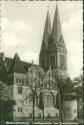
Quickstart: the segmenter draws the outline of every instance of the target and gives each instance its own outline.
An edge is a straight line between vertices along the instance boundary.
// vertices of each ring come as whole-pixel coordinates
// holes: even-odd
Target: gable
[[[44,41],[42,42],[41,51],[44,52],[47,50],[47,49]]]
[[[51,36],[48,43],[48,49],[52,49],[56,46],[54,40],[52,36]]]
[[[65,43],[62,35],[61,36],[59,42],[57,46],[58,47],[65,49],[66,49]]]
[[[19,64],[16,64],[16,66],[14,65],[14,63],[13,63],[14,61],[13,60],[14,60],[14,58],[9,58],[7,57],[5,58],[5,62],[6,62],[6,69],[9,74],[9,72],[14,72],[14,71],[16,67],[18,68],[16,70],[18,70],[19,73],[24,73],[28,71],[28,69],[31,66],[31,63],[25,62],[23,61],[18,62]],[[38,68],[40,66],[34,64],[34,67],[37,67]],[[12,70],[12,71],[9,70]],[[11,66],[11,65],[13,65]],[[21,67],[23,67],[21,68]],[[11,69],[11,68],[13,68]],[[20,66],[19,66],[20,65]],[[11,67],[11,68],[10,67]],[[15,67],[15,68],[14,67]],[[25,70],[25,71],[24,71]]]

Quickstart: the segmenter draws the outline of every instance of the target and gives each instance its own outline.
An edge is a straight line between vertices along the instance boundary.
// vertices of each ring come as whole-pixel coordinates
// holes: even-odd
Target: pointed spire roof
[[[57,45],[59,41],[62,34],[61,31],[61,27],[60,20],[59,13],[57,5],[56,4],[56,8],[55,12],[53,25],[52,32],[52,36],[54,40],[56,45]]]
[[[22,73],[26,73],[24,66],[21,62],[19,57],[18,53],[16,53],[13,59],[9,68],[9,73],[15,73],[13,72]]]
[[[48,41],[51,34],[51,23],[50,19],[49,10],[47,12],[47,16],[45,24],[44,32],[43,36],[43,40],[45,43],[46,47],[48,47]]]

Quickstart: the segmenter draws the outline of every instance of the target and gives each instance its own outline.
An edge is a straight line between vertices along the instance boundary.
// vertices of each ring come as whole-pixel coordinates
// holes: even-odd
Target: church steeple
[[[59,13],[57,5],[56,4],[56,8],[55,12],[53,25],[52,32],[52,36],[56,45],[56,47],[58,43],[62,34],[61,31],[61,27],[60,20]]]
[[[48,71],[49,67],[50,65],[52,70],[53,69],[60,70],[58,71],[62,73],[60,74],[66,76],[67,68],[67,62],[66,64],[67,58],[67,52],[64,40],[62,34],[61,29],[61,25],[60,20],[59,13],[57,5],[56,4],[56,8],[54,18],[52,30],[51,32],[51,24],[50,20],[49,11],[47,12],[47,16],[45,26],[43,38],[41,49],[39,58],[39,62],[40,66],[45,70],[43,71]]]
[[[43,40],[47,48],[48,46],[48,41],[51,34],[51,23],[50,19],[49,10],[47,12],[47,16],[45,24],[44,32],[43,36]]]

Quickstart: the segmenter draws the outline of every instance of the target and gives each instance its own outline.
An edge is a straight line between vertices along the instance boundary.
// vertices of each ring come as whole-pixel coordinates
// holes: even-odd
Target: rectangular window
[[[21,83],[21,79],[19,79],[19,83]]]
[[[20,112],[20,108],[18,106],[18,112]]]
[[[55,55],[51,55],[53,56],[50,56],[50,63],[52,70],[55,66]]]
[[[22,94],[22,86],[18,86],[18,94]]]
[[[22,107],[18,107],[18,112],[22,112]]]
[[[24,78],[22,78],[22,83],[24,83]]]
[[[21,113],[22,112],[22,108],[20,108]]]
[[[60,66],[63,67],[65,66],[65,62],[64,57],[63,55],[60,55]]]
[[[18,78],[16,78],[16,83],[18,83]]]

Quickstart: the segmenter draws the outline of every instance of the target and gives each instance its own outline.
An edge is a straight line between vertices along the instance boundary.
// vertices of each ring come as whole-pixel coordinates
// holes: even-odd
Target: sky
[[[16,52],[19,54],[21,60],[29,62],[32,62],[33,59],[35,64],[39,64],[39,55],[41,47],[42,42],[43,34],[45,23],[46,18],[48,9],[50,14],[51,23],[53,26],[53,22],[54,14],[56,6],[56,2],[54,1],[9,1],[2,1],[1,10],[2,17],[1,18],[1,29],[2,27],[1,34],[1,46],[3,52],[4,50],[6,58],[7,57],[9,57],[13,58]],[[67,63],[68,73],[71,78],[73,78],[79,75],[83,66],[83,6],[82,1],[59,1],[57,3],[59,11],[60,19],[61,24],[62,32],[67,49]]]

